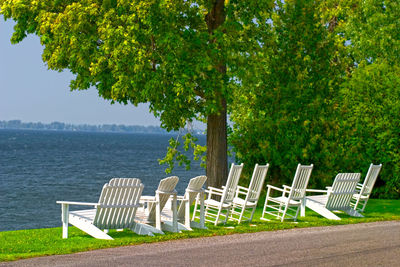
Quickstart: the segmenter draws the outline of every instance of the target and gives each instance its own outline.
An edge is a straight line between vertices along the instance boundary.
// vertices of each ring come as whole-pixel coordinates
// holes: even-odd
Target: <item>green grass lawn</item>
[[[307,217],[299,218],[298,223],[287,222],[281,223],[275,220],[268,222],[259,220],[262,211],[262,207],[257,210],[254,219],[252,223],[244,223],[237,225],[236,223],[230,222],[225,225],[217,226],[207,225],[208,230],[201,230],[187,231],[180,233],[167,233],[164,235],[157,235],[153,237],[137,235],[128,230],[123,232],[109,231],[114,240],[98,240],[90,236],[74,227],[69,226],[69,239],[61,239],[62,231],[61,227],[52,228],[0,232],[0,261],[7,261],[40,256],[72,253],[97,249],[139,244],[179,239],[233,234],[266,231],[272,231],[284,229],[350,224],[389,220],[400,220],[400,200],[381,200],[371,199],[368,204],[365,213],[365,218],[353,218],[343,214],[338,215],[343,219],[339,221],[332,221],[325,219],[308,209],[306,212]]]

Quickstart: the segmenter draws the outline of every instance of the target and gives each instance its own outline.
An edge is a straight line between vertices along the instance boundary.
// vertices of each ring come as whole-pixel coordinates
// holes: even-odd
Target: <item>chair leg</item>
[[[160,196],[158,192],[156,195],[156,229],[162,231],[161,222],[161,213],[160,200]]]
[[[219,208],[217,214],[214,224],[216,226],[218,224],[220,215],[221,213],[221,208]]]
[[[280,216],[281,213],[283,215],[280,217],[282,218],[281,221],[283,222],[284,217],[286,212],[286,209],[283,214],[282,213],[282,209],[283,205],[284,204],[280,203],[277,217],[279,218]]]
[[[197,195],[195,203],[194,210],[192,217],[192,221],[194,221],[196,216],[197,208],[199,200],[199,195]],[[204,201],[204,195],[203,197],[203,203]],[[204,209],[204,206],[203,207]]]
[[[298,214],[300,209],[301,209],[301,206],[297,206],[296,213],[294,220],[295,221],[297,221]]]
[[[200,195],[200,224],[201,228],[205,229],[205,218],[204,201],[204,192],[202,192],[198,195]]]
[[[253,207],[252,210],[250,218],[250,223],[252,221],[256,208],[257,207]]]
[[[288,208],[288,204],[286,204],[284,210],[282,214],[281,222],[285,221],[284,220],[284,218],[286,214]],[[280,205],[280,209],[281,211],[282,204]]]
[[[354,210],[357,210],[357,208],[360,202],[361,198],[361,197],[360,195],[357,199],[355,204],[354,205]]]
[[[304,199],[301,201],[301,211],[300,215],[301,217],[305,217],[306,202],[307,201],[306,198],[302,198]]]
[[[245,206],[240,206],[241,210],[240,216],[239,219],[238,224],[240,224],[244,214],[245,210]]]
[[[64,239],[68,238],[68,229],[69,209],[69,205],[64,203],[63,203],[61,207],[62,207],[62,238]]]
[[[226,212],[226,216],[224,222],[225,225],[227,221],[230,214],[230,210],[232,209],[227,209]]]
[[[172,208],[173,216],[172,220],[173,226],[173,230],[174,232],[178,232],[178,228],[177,215],[177,196],[175,193],[172,197],[171,210]],[[189,226],[190,228],[190,225]]]
[[[268,190],[264,205],[262,215],[262,217],[260,217],[266,219],[264,217],[266,210],[266,209],[268,202],[269,194],[270,190]]]
[[[361,210],[361,212],[364,212],[364,210],[369,199],[368,197],[366,200],[364,200],[363,206]]]

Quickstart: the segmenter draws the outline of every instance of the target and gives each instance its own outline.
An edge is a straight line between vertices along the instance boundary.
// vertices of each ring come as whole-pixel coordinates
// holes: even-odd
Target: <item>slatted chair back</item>
[[[171,194],[175,193],[175,188],[179,180],[180,179],[176,176],[173,176],[162,179],[160,182],[157,190],[156,191],[156,195],[159,194],[160,207],[160,211],[162,211],[164,207],[171,195]],[[156,207],[155,203],[149,203],[148,211],[149,209],[148,220],[151,221],[155,221],[156,217]]]
[[[195,200],[198,194],[207,180],[207,176],[198,176],[191,179],[185,191],[185,199],[189,199],[189,205],[190,207]],[[179,220],[183,220],[185,215],[185,203],[182,202],[179,207],[178,210],[177,216]]]
[[[221,198],[221,202],[224,203],[228,203],[230,204],[233,200],[235,196],[238,183],[243,167],[243,163],[240,165],[235,165],[232,163],[228,177],[223,193]]]
[[[361,189],[360,192],[361,195],[368,196],[370,195],[374,186],[376,180],[380,172],[382,165],[383,164],[377,165],[375,165],[371,164],[368,171]]]
[[[307,186],[312,172],[313,166],[313,164],[309,165],[304,165],[298,164],[296,172],[293,181],[289,195],[289,199],[296,200],[302,200],[305,196]]]
[[[350,206],[350,202],[355,191],[358,182],[359,182],[361,174],[359,173],[339,173],[336,177],[332,186],[331,192],[328,192],[328,197],[327,202],[325,206],[328,210],[346,210]]]
[[[260,165],[256,164],[253,173],[252,177],[250,182],[249,189],[246,199],[248,201],[252,201],[257,202],[258,200],[263,187],[267,172],[268,172],[269,164],[265,165]]]
[[[119,229],[132,228],[134,225],[134,220],[136,212],[143,189],[140,179],[134,178],[113,178],[110,182],[104,185],[100,196],[93,224],[100,229]]]

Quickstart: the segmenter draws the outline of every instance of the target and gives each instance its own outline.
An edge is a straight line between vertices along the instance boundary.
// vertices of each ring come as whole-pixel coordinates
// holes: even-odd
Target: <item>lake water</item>
[[[143,194],[153,195],[158,185],[159,180],[171,175],[177,175],[180,179],[177,188],[178,193],[183,194],[187,184],[191,177],[205,174],[205,170],[199,166],[199,162],[194,162],[190,171],[186,171],[183,167],[176,167],[171,174],[165,174],[166,165],[159,165],[157,159],[164,158],[169,139],[176,136],[169,135],[68,132],[5,130],[0,130],[0,231],[61,226],[61,207],[55,201],[60,200],[97,202],[102,186],[113,177],[127,177],[140,178],[145,187]],[[205,136],[199,136],[200,144],[205,144]]]

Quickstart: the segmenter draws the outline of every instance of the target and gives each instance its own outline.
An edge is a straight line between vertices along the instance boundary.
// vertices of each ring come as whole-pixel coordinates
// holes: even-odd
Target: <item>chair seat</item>
[[[77,218],[81,219],[85,220],[89,222],[93,222],[96,214],[96,209],[86,209],[88,210],[83,210],[73,211],[69,212],[69,215],[72,216],[79,217]]]
[[[310,196],[306,197],[306,201],[313,201],[325,206],[328,200],[328,195],[317,195],[313,196]]]
[[[212,199],[208,199],[204,201],[206,207],[207,206],[219,207],[221,203],[218,201]],[[230,208],[231,205],[224,203],[222,204],[222,208],[226,209]]]
[[[268,200],[271,201],[279,203],[287,203],[288,199],[289,198],[285,197],[279,196],[281,197],[269,197]],[[301,203],[302,202],[298,201],[292,199],[289,201],[289,205],[300,205]]]
[[[257,203],[253,201],[247,201],[247,203],[245,203],[245,200],[237,197],[236,196],[233,200],[233,204],[239,205],[243,205],[242,206],[246,204],[247,208],[248,207],[256,206]]]

